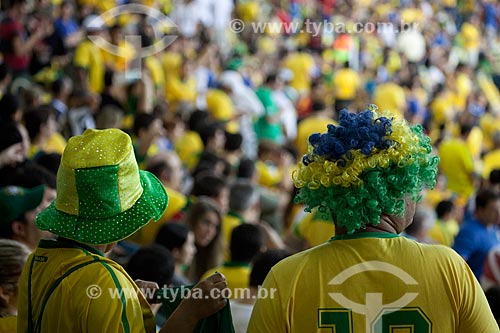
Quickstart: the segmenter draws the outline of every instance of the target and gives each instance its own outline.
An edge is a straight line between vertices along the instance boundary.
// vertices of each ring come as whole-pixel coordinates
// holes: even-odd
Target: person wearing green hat
[[[151,332],[155,332],[155,321],[146,297],[122,267],[105,256],[119,241],[127,238],[149,222],[159,220],[167,206],[168,196],[160,181],[149,172],[140,170],[136,162],[130,137],[119,129],[96,130],[88,129],[81,135],[70,138],[63,154],[57,177],[57,199],[36,217],[35,223],[39,229],[50,231],[58,236],[52,240],[41,240],[33,254],[29,257],[20,279],[19,286],[18,332],[93,332]],[[215,274],[196,285],[206,297],[184,299],[160,332],[192,332],[198,321],[222,309],[228,303],[219,292],[227,286],[222,274]],[[141,283],[149,300],[154,298],[151,292],[158,287],[155,283]]]
[[[0,238],[12,239],[20,242],[26,245],[31,249],[35,249],[40,239],[50,237],[52,233],[41,230],[34,225],[35,217],[39,212],[47,207],[54,199],[56,194],[55,190],[42,185],[30,189],[16,186],[9,186],[0,188]]]

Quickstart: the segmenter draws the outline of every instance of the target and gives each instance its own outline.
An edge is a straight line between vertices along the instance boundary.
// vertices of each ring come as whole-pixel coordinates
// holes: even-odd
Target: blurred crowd
[[[326,242],[334,235],[334,224],[294,203],[293,168],[306,152],[309,134],[326,131],[326,124],[336,123],[340,110],[362,111],[371,103],[424,128],[441,160],[437,188],[424,192],[412,225],[404,234],[418,241],[452,246],[465,258],[486,289],[492,287],[493,302],[499,303],[500,269],[497,227],[500,223],[500,3],[494,0],[442,0],[436,1],[376,0],[145,0],[137,2],[122,0],[3,0],[0,15],[0,198],[1,214],[0,237],[21,242],[23,246],[6,240],[3,244],[15,258],[24,257],[46,235],[33,225],[34,216],[56,197],[56,173],[68,138],[89,129],[121,128],[132,136],[138,166],[157,175],[169,193],[169,205],[160,222],[151,223],[113,250],[112,257],[127,267],[132,277],[177,286],[193,284],[214,271],[225,273],[229,288],[258,287],[273,263],[291,253]],[[326,25],[316,33],[286,30],[291,25],[305,26],[309,22],[328,22],[344,25],[345,31],[331,31]],[[101,15],[116,7],[134,3],[156,9],[155,16],[124,9],[119,15]],[[235,322],[248,320],[252,302],[237,300]],[[354,25],[385,22],[384,28],[351,34]],[[12,303],[0,297],[1,315],[10,314]],[[244,23],[243,31],[231,31],[231,21],[237,19]],[[273,23],[264,30],[255,32],[256,22]],[[160,43],[165,35],[177,37],[169,46]],[[140,36],[139,45],[127,36]],[[165,19],[174,24],[164,27]]]

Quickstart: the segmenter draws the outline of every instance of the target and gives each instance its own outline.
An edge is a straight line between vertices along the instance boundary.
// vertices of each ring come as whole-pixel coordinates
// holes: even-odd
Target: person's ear
[[[26,224],[20,221],[14,221],[12,224],[12,230],[13,234],[19,238],[25,238],[26,236]]]
[[[12,296],[12,291],[9,290],[3,286],[0,285],[0,303],[6,304],[10,304],[10,299]]]

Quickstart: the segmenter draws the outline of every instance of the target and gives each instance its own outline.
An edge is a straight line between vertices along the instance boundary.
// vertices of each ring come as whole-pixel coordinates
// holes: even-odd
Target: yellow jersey
[[[241,292],[243,289],[247,289],[249,286],[249,282],[250,278],[251,268],[250,264],[245,262],[229,261],[222,266],[216,267],[207,271],[201,278],[202,280],[207,278],[216,272],[222,273],[225,277],[227,282],[227,286],[230,291],[231,289],[231,298],[240,298]]]
[[[467,198],[473,193],[474,189],[473,179],[474,167],[472,155],[467,145],[467,143],[460,139],[454,138],[442,142],[438,152],[440,159],[440,168],[447,179],[447,186],[449,190],[456,193],[465,198]]]
[[[310,213],[308,213],[304,216],[295,224],[294,229],[294,233],[300,238],[305,239],[310,247],[316,246],[326,242],[335,235],[335,226],[333,220],[323,220],[317,216],[317,210],[314,210]]]
[[[453,245],[454,238],[458,234],[459,230],[459,226],[457,221],[453,220],[445,221],[437,220],[433,227],[429,231],[428,236],[433,240],[443,245],[450,247]]]
[[[299,156],[301,157],[307,153],[308,147],[308,137],[314,133],[322,133],[326,132],[328,124],[332,124],[336,125],[336,123],[333,119],[325,117],[318,117],[313,115],[303,120],[298,124],[297,131],[297,136],[295,141]]]
[[[482,174],[484,179],[488,179],[491,172],[495,169],[500,169],[500,148],[495,150],[494,150],[487,153],[483,158],[483,172]]]
[[[238,123],[232,119],[235,113],[233,103],[228,95],[224,91],[217,89],[211,89],[207,91],[206,96],[207,110],[213,119],[220,121],[226,122],[226,130],[232,134],[238,133],[239,127]]]
[[[335,73],[334,80],[335,91],[336,91],[335,98],[343,100],[352,100],[356,97],[356,93],[361,83],[359,76],[356,71],[349,68],[344,68]]]
[[[36,250],[31,254],[22,273],[19,284],[18,332],[37,332],[41,333],[70,332],[75,333],[79,332],[94,333],[98,332],[117,333],[154,333],[156,328],[154,318],[146,299],[132,279],[119,264],[105,257],[103,253],[91,247],[68,240],[41,240]]]
[[[406,107],[406,99],[405,94],[403,88],[392,82],[388,82],[380,85],[375,89],[374,96],[374,105],[375,103],[382,112],[388,110],[393,113],[395,117],[401,118],[404,116],[403,112]]]
[[[17,316],[10,316],[6,317],[0,318],[0,332],[5,333],[16,333],[17,331]]]
[[[296,53],[290,55],[284,60],[283,67],[290,69],[293,73],[293,77],[290,83],[290,85],[300,93],[307,92],[310,90],[311,80],[310,74],[313,69],[315,64],[312,56],[306,53]]]
[[[173,216],[181,211],[185,206],[187,202],[187,199],[185,195],[175,190],[165,186],[165,188],[168,194],[168,204],[167,208],[161,218],[156,222],[152,220],[147,224],[132,235],[126,240],[128,240],[143,246],[149,245],[153,243],[161,226],[169,221]]]
[[[94,43],[89,40],[85,40],[79,45],[75,51],[74,58],[74,64],[79,67],[85,68],[88,72],[89,87],[92,92],[99,93],[103,90],[104,86],[104,80],[105,66],[103,57],[101,51]]]
[[[192,171],[196,166],[199,160],[199,158],[204,148],[203,142],[200,137],[198,133],[194,131],[187,131],[182,138],[175,143],[175,150],[184,165],[188,167]]]
[[[445,332],[465,333],[476,332],[500,332],[481,288],[467,264],[456,252],[444,246],[422,244],[390,233],[360,233],[352,235],[334,238],[329,242],[309,250],[304,251],[283,260],[273,267],[267,276],[262,287],[267,293],[256,301],[247,333],[275,333],[336,332],[340,333],[395,332],[412,332],[416,333]]]

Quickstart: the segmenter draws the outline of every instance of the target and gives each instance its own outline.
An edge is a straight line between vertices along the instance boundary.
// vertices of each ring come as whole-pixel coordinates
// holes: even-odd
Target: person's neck
[[[33,140],[32,144],[39,149],[42,150],[44,149],[49,139],[49,138],[42,135],[39,135]]]
[[[360,233],[373,232],[384,233],[399,234],[403,230],[399,231],[395,222],[391,220],[389,216],[382,214],[380,219],[380,223],[377,225],[373,225],[369,224],[363,229],[358,230],[354,233]],[[335,235],[342,235],[347,234],[346,228],[342,227],[337,227],[336,230]]]

